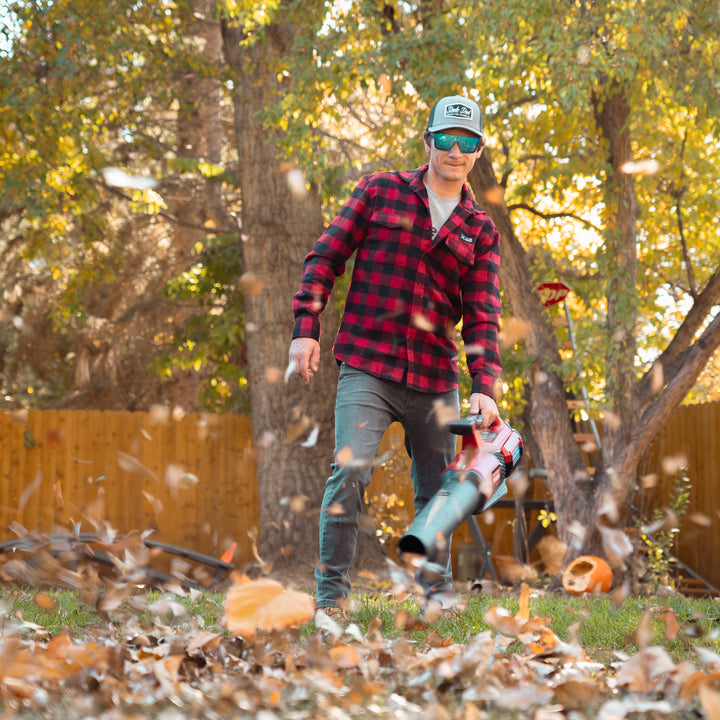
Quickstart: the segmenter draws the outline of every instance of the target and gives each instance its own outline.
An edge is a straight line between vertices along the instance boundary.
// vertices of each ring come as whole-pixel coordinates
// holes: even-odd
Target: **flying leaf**
[[[140,190],[153,189],[159,182],[154,178],[132,175],[117,167],[107,167],[102,170],[103,177],[106,184],[110,186],[127,188]]]
[[[299,626],[312,620],[315,613],[314,601],[311,596],[292,589],[286,589],[279,583],[268,578],[244,581],[242,577],[235,583],[228,590],[224,605],[225,613],[225,624],[231,634],[241,636],[247,639],[254,638],[258,631],[270,632]]]

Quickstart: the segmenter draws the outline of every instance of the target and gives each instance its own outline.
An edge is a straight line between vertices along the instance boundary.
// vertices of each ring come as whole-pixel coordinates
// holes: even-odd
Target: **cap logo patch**
[[[472,120],[473,112],[472,108],[462,104],[456,103],[454,104],[450,104],[445,107],[444,114],[445,118],[451,118],[465,120]]]

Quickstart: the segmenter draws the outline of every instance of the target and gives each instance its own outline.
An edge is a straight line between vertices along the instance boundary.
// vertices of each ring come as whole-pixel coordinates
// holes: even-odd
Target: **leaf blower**
[[[507,493],[506,480],[518,466],[522,457],[522,437],[499,417],[488,429],[481,431],[479,426],[483,416],[472,415],[448,425],[450,432],[463,437],[460,451],[443,473],[440,489],[421,510],[399,542],[400,552],[424,557],[424,573],[441,573],[448,558],[450,536],[468,516],[483,512],[491,507]]]

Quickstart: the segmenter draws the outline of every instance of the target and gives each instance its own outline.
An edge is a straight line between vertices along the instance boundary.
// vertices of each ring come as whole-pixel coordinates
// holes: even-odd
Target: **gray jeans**
[[[359,516],[362,510],[365,490],[370,481],[379,444],[387,427],[394,421],[401,422],[405,432],[405,445],[411,460],[411,475],[414,491],[414,505],[416,514],[439,489],[442,474],[455,455],[456,439],[447,429],[438,425],[436,403],[442,403],[459,413],[458,391],[432,394],[411,390],[404,385],[381,379],[343,364],[340,370],[335,412],[336,456],[341,461],[333,463],[333,473],[326,483],[320,518],[319,561],[315,571],[318,606],[332,606],[348,595],[350,588],[349,570],[356,548]],[[449,561],[440,585],[426,590],[445,590],[452,581]]]

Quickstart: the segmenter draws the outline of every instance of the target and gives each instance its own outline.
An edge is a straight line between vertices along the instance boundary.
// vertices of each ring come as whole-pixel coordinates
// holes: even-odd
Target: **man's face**
[[[456,142],[448,151],[439,150],[436,146],[432,133],[429,138],[425,140],[425,148],[429,155],[429,161],[430,172],[435,174],[440,181],[455,183],[460,181],[464,182],[466,178],[483,149],[482,140],[476,152],[463,153]],[[476,137],[473,133],[464,128],[451,128],[441,132],[446,135],[453,135],[465,137]]]

